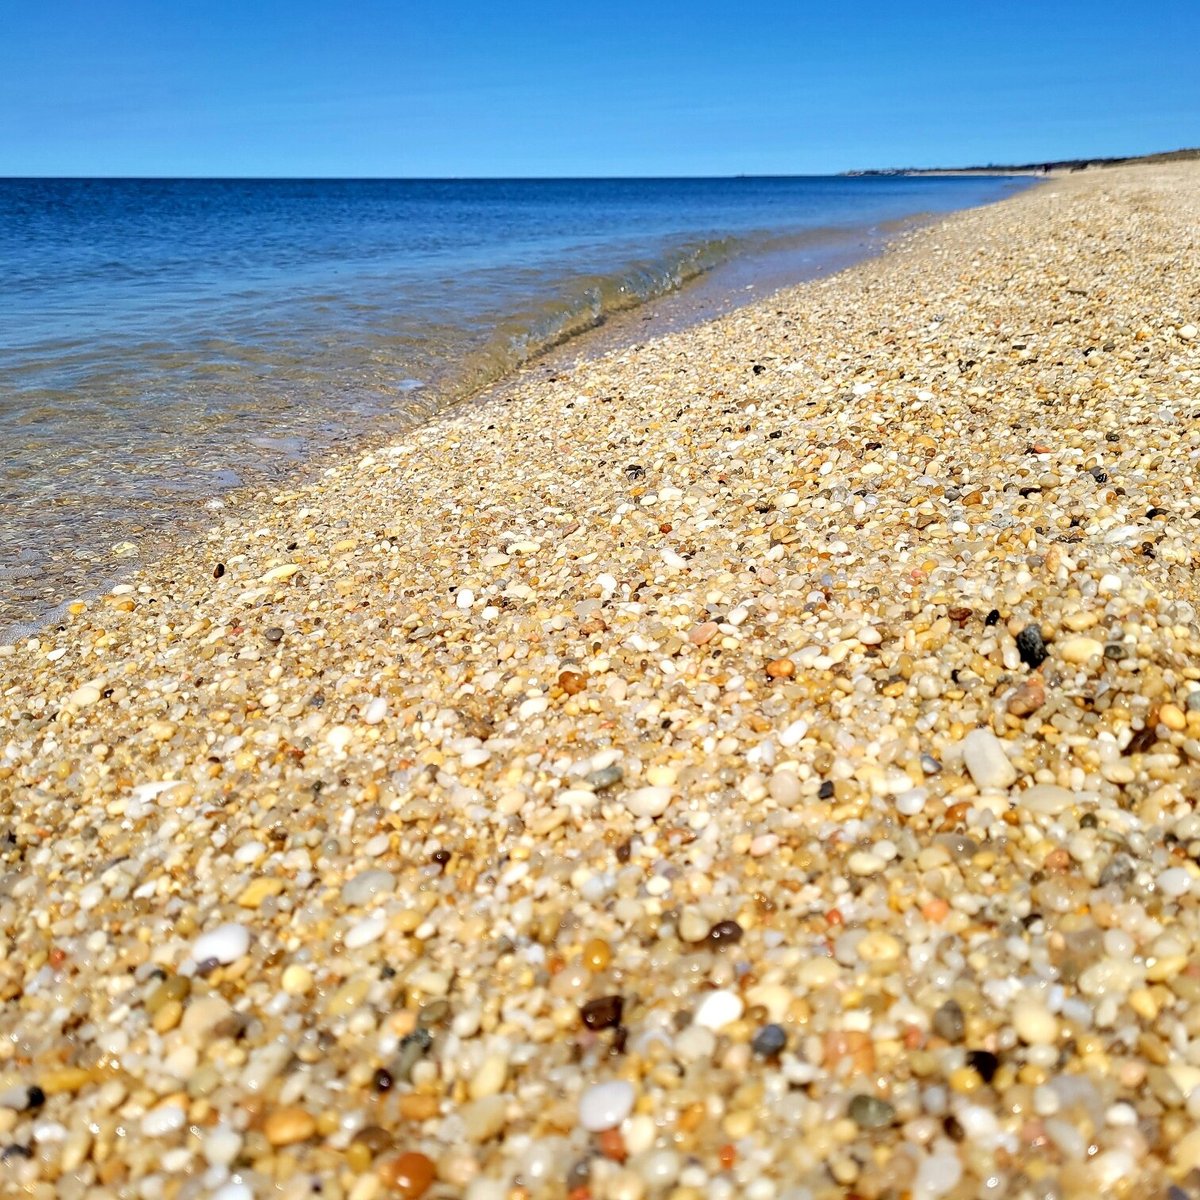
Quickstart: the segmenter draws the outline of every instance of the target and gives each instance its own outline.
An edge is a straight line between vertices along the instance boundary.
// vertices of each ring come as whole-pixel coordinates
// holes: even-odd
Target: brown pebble
[[[382,1183],[386,1186],[393,1189],[406,1200],[415,1200],[423,1195],[431,1185],[435,1176],[435,1164],[430,1158],[419,1152],[409,1151],[385,1162],[379,1167],[379,1176]]]
[[[597,1136],[597,1144],[602,1156],[619,1163],[624,1163],[628,1155],[628,1150],[619,1129],[610,1129],[604,1131]]]
[[[573,671],[563,671],[558,678],[558,684],[567,695],[575,695],[586,689],[587,682],[586,676],[581,673]]]
[[[275,1110],[268,1115],[263,1126],[264,1135],[272,1146],[286,1146],[306,1140],[316,1132],[317,1126],[315,1119],[305,1110],[296,1105]]]
[[[731,919],[727,919],[715,923],[708,932],[705,939],[710,948],[721,948],[739,942],[743,935],[743,929],[737,921]]]
[[[1045,703],[1045,690],[1041,675],[1033,674],[1024,681],[1011,693],[1005,708],[1009,714],[1019,717],[1031,715]]]
[[[766,674],[772,678],[791,678],[795,673],[795,663],[789,658],[782,658],[770,661],[766,666]]]
[[[624,999],[618,995],[609,995],[591,1000],[582,1005],[580,1011],[583,1023],[589,1030],[600,1030],[620,1025],[623,1013]]]
[[[358,1131],[353,1138],[353,1144],[362,1144],[374,1156],[392,1147],[392,1135],[378,1125],[367,1125]],[[403,1107],[403,1100],[408,1097],[402,1097],[401,1103]]]

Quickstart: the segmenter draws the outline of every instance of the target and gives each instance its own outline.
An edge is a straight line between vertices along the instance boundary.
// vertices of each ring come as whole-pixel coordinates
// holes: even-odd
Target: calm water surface
[[[767,263],[796,278],[820,272],[893,221],[988,202],[1025,183],[993,178],[797,178],[698,180],[369,181],[0,180],[0,628],[36,615],[47,603],[101,584],[114,566],[162,536],[191,530],[222,490],[277,477],[312,453],[381,425],[398,427],[500,377],[542,350],[623,310],[677,289],[699,275],[743,263]]]

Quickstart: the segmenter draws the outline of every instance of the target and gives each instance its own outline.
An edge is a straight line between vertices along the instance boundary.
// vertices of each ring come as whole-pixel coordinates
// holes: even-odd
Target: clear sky
[[[462,176],[819,173],[874,166],[958,164],[1138,153],[1200,144],[1199,0],[955,0],[820,0],[592,0],[276,0],[0,0],[0,175]]]

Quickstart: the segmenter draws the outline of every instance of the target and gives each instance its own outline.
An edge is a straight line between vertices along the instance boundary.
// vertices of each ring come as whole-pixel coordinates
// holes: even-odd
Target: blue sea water
[[[794,177],[726,179],[420,181],[0,180],[0,627],[96,582],[128,549],[193,527],[205,505],[231,487],[277,477],[306,456],[370,429],[399,427],[502,376],[548,347],[701,276],[750,264],[781,283],[840,263],[898,220],[990,202],[1027,182],[1005,178]]]

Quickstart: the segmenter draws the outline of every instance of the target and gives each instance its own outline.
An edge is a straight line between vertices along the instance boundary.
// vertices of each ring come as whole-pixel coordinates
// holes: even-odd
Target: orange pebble
[[[597,1143],[601,1154],[610,1159],[619,1163],[624,1163],[628,1155],[627,1149],[621,1134],[618,1129],[609,1129],[600,1133],[597,1138]]]
[[[718,1153],[719,1161],[724,1169],[729,1169],[733,1167],[737,1160],[737,1152],[735,1147],[731,1143],[726,1143],[720,1147]]]
[[[435,1177],[435,1166],[432,1160],[422,1153],[410,1151],[387,1161],[379,1168],[380,1179],[387,1186],[395,1190],[405,1200],[418,1200],[430,1187]]]
[[[582,957],[583,963],[589,970],[596,972],[605,970],[611,962],[612,952],[608,943],[601,939],[590,939],[583,947]]]
[[[938,897],[925,903],[921,909],[922,915],[928,920],[935,923],[939,923],[949,914],[949,904],[945,899]]]
[[[558,684],[567,695],[575,695],[586,689],[587,682],[586,676],[581,673],[573,671],[563,671],[558,678]]]
[[[795,673],[795,663],[789,658],[780,658],[767,663],[766,668],[767,675],[772,678],[791,678]]]

